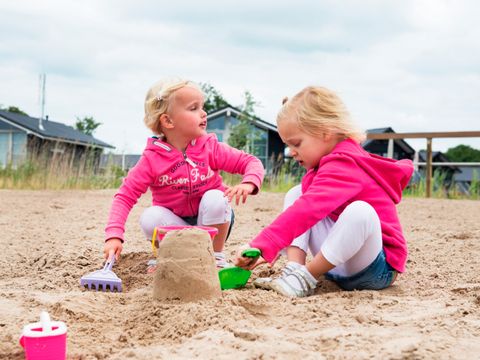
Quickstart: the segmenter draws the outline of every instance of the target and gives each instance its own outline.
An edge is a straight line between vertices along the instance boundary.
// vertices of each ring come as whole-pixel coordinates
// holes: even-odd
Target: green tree
[[[29,115],[17,107],[15,106],[10,106],[5,108],[1,107],[0,108],[2,110],[4,110],[13,113],[24,115],[28,116]]]
[[[230,135],[228,139],[228,144],[238,149],[246,151],[253,150],[252,146],[255,140],[258,136],[257,132],[251,123],[251,119],[255,117],[255,107],[260,104],[254,99],[252,94],[247,89],[244,93],[244,103],[241,107],[241,113],[238,119],[238,123],[231,128]]]
[[[75,124],[75,128],[83,133],[87,135],[92,135],[94,132],[102,123],[98,122],[95,121],[93,117],[85,117],[81,120],[78,116],[77,118],[77,122]]]
[[[480,162],[480,150],[475,149],[467,145],[462,144],[452,148],[449,148],[445,154],[449,159],[450,161],[455,162]]]
[[[207,113],[207,114],[224,107],[228,105],[227,101],[223,98],[222,94],[215,89],[211,84],[207,83],[200,83],[201,88],[205,95],[204,109]]]

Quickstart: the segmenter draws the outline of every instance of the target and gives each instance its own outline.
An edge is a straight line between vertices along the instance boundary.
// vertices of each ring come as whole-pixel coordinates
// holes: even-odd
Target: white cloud
[[[20,1],[0,3],[0,104],[18,106],[32,115],[38,115],[38,73],[47,72],[47,112],[53,120],[73,124],[76,116],[92,116],[103,124],[96,132],[97,137],[116,146],[118,151],[141,152],[148,132],[143,123],[143,99],[147,88],[161,77],[177,75],[212,84],[233,104],[241,104],[243,92],[248,89],[262,105],[256,113],[264,119],[273,123],[283,97],[292,95],[306,85],[315,84],[326,86],[338,91],[356,119],[365,128],[392,126],[397,132],[478,130],[480,114],[478,95],[480,91],[480,30],[476,15],[480,7],[475,1],[421,0],[396,2],[374,1],[299,1],[292,3],[273,1],[235,1],[220,3],[210,0],[201,2],[185,1],[162,3],[155,1],[96,1]],[[451,144],[466,143],[480,149],[480,139],[454,139]],[[439,140],[438,150],[445,150],[449,145]]]

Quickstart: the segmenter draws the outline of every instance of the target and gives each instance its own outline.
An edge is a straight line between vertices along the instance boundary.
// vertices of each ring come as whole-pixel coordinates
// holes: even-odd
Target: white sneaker
[[[253,282],[253,283],[255,287],[267,290],[272,290],[271,286],[272,282],[274,279],[270,277],[265,277],[263,278],[256,278]],[[280,277],[281,278],[286,276],[293,272],[295,270],[301,267],[302,265],[296,262],[291,261],[290,260],[282,270]]]
[[[318,282],[308,271],[305,266],[301,265],[301,266],[293,271],[289,274],[283,277],[278,278],[272,281],[271,285],[271,289],[285,296],[292,297],[304,297],[309,296],[313,294],[315,289]]]
[[[156,271],[157,267],[157,261],[156,259],[152,259],[147,262],[147,268],[146,272],[149,274],[150,274]]]
[[[216,265],[217,268],[221,269],[226,268],[234,266],[233,265],[227,262],[225,256],[223,252],[214,252],[215,259]]]

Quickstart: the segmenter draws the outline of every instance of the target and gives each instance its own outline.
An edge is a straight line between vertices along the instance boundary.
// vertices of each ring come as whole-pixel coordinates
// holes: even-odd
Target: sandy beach
[[[102,267],[103,230],[114,190],[86,191],[20,191],[0,190],[0,247],[3,254],[0,258],[0,359],[23,359],[24,353],[18,342],[23,326],[37,321],[41,310],[46,309],[54,320],[64,321],[68,327],[68,359],[293,359],[480,359],[480,201],[406,198],[398,207],[400,216],[409,245],[408,269],[391,288],[381,291],[342,291],[334,284],[322,279],[314,296],[303,299],[291,299],[247,285],[245,289],[223,291],[220,298],[187,303],[154,301],[152,294],[153,275],[146,273],[146,262],[154,256],[137,223],[141,212],[151,202],[148,194],[142,198],[129,217],[123,256],[113,269],[123,282],[124,291],[120,293],[87,291],[79,287],[80,276]],[[248,199],[246,205],[235,206],[236,224],[227,245],[227,255],[231,257],[237,246],[249,240],[279,213],[282,206],[283,194],[263,193]],[[265,267],[256,269],[251,278],[279,272],[282,260],[270,271]]]

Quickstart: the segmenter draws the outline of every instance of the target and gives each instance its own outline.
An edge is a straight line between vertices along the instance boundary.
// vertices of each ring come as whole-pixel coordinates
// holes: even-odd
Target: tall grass
[[[41,152],[16,168],[10,165],[0,170],[0,189],[32,189],[36,190],[51,189],[55,190],[64,189],[103,189],[119,187],[126,172],[117,166],[110,165],[105,169],[98,169],[98,154],[87,152],[76,158],[67,154],[62,156],[52,156],[45,152]],[[280,192],[285,192],[294,186],[300,183],[305,171],[293,162],[288,161],[280,166],[275,167],[275,173],[267,173],[261,191]],[[480,181],[476,172],[469,188],[469,195],[459,192],[457,188],[449,184],[444,173],[435,171],[432,181],[432,198],[449,198],[458,199],[463,198],[480,199]],[[424,178],[409,186],[404,192],[404,196],[413,197],[426,197],[426,182]],[[221,172],[224,182],[229,185],[234,185],[241,182],[241,176]]]
[[[262,185],[262,191],[273,192],[287,192],[291,188],[300,182],[292,175],[287,174],[282,176],[266,176]],[[221,176],[225,184],[229,186],[233,186],[241,183],[242,177],[239,175],[221,172]]]
[[[277,192],[286,192],[294,186],[300,183],[302,178],[306,171],[298,165],[292,158],[284,162],[282,157],[279,165],[279,161],[274,159],[270,159],[269,168],[274,169],[267,172],[262,185],[262,191]],[[240,175],[233,175],[222,171],[221,174],[223,180],[229,187],[240,183],[242,179]]]
[[[446,174],[441,172],[436,171],[433,175],[431,185],[432,183],[432,187],[431,196],[435,198],[442,198],[449,197],[449,193],[448,188],[446,181]],[[419,197],[426,197],[426,180],[423,176],[418,182],[409,185],[404,191],[404,196]]]
[[[53,190],[68,189],[95,189],[116,188],[120,186],[122,179],[125,174],[121,169],[112,167],[102,174],[98,174],[88,169],[81,171],[60,171],[56,168],[52,169],[47,167],[40,166],[37,164],[29,161],[21,165],[15,169],[10,165],[4,169],[0,169],[0,189],[21,189],[44,190],[49,189]]]
[[[16,167],[11,164],[0,170],[0,189],[29,189],[38,190],[51,189],[55,190],[66,189],[94,189],[115,188],[120,186],[122,178],[125,174],[122,170],[112,166],[105,170],[100,172],[98,166],[98,150],[88,150],[79,154],[74,151],[59,152],[52,155],[51,148],[46,148],[36,152],[25,161]]]
[[[469,190],[471,198],[476,199],[480,199],[480,180],[479,180],[477,171],[473,171],[472,181],[469,187]]]
[[[453,184],[451,180],[448,180],[445,172],[435,171],[433,175],[431,185],[432,183],[431,197],[434,198],[463,199],[471,199],[476,200],[480,199],[480,186],[479,181],[474,172],[474,177],[469,187],[469,195],[462,192]],[[426,197],[426,178],[421,178],[417,183],[409,185],[404,191],[403,195],[409,197]]]

